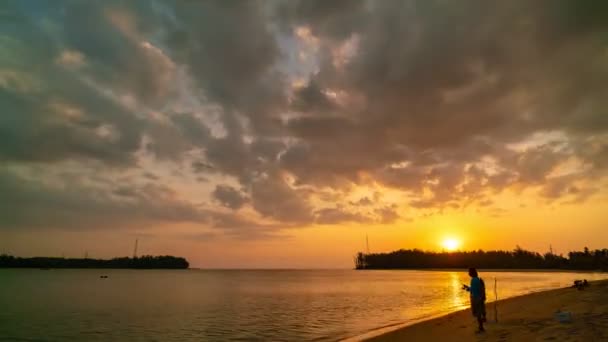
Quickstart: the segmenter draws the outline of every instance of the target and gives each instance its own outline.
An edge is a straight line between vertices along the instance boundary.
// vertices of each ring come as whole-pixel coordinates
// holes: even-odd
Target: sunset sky
[[[414,248],[441,250],[446,239],[457,240],[461,249],[513,249],[516,245],[541,252],[565,253],[573,249],[608,247],[608,2],[568,0],[522,1],[308,1],[18,1],[0,1],[0,252],[23,256],[109,257],[131,255],[137,237],[140,254],[172,254],[186,257],[194,267],[353,267],[353,254],[366,249],[366,234],[372,251]]]

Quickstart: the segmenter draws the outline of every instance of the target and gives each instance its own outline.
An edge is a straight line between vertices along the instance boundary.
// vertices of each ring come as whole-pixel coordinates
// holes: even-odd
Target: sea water
[[[67,341],[336,341],[384,330],[465,308],[468,304],[468,294],[460,288],[470,281],[465,271],[365,271],[343,270],[76,270],[0,269],[0,340]],[[576,279],[596,280],[608,277],[600,273],[531,272],[480,272],[486,283],[488,301],[495,299],[493,280],[497,279],[497,294],[500,299],[542,290],[568,286]]]

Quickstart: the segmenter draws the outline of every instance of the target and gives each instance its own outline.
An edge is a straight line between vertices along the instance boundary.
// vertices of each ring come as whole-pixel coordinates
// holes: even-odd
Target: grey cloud
[[[228,110],[236,110],[251,118],[254,128],[265,132],[276,128],[276,123],[272,118],[278,108],[282,107],[286,100],[283,90],[284,82],[283,78],[274,67],[279,57],[279,49],[275,38],[269,28],[267,16],[258,4],[251,2],[213,2],[181,2],[171,8],[176,24],[168,29],[166,44],[170,49],[172,57],[178,62],[187,65],[208,99],[221,105]]]
[[[516,183],[520,187],[539,186],[544,197],[576,199],[596,191],[578,184],[603,177],[607,166],[606,61],[605,31],[608,27],[606,4],[600,1],[516,1],[493,3],[477,0],[454,3],[442,1],[307,1],[265,2],[124,2],[40,4],[37,12],[11,1],[0,4],[4,19],[0,31],[6,54],[0,57],[0,161],[22,166],[35,164],[44,169],[66,161],[109,168],[137,168],[142,158],[189,166],[178,175],[200,177],[211,183],[215,175],[234,177],[243,193],[218,185],[215,195],[226,207],[238,209],[249,196],[252,209],[277,226],[200,210],[167,192],[139,186],[150,180],[162,184],[162,176],[144,176],[138,186],[112,184],[106,189],[84,185],[65,191],[49,185],[43,171],[36,179],[22,179],[13,174],[2,174],[5,200],[22,205],[5,212],[14,226],[40,226],[44,216],[50,226],[79,221],[78,211],[111,226],[136,220],[201,220],[216,216],[217,229],[236,230],[238,225],[269,231],[287,226],[372,218],[389,222],[397,217],[396,207],[362,214],[336,207],[319,209],[310,200],[314,196],[339,203],[354,185],[377,185],[403,191],[411,207],[438,209],[476,204],[491,206],[488,197]],[[308,85],[290,94],[290,75],[282,51],[296,43],[282,41],[298,26],[308,26],[319,43],[317,71],[312,69]],[[189,96],[205,107],[179,111],[175,67],[193,78]],[[552,179],[549,174],[568,158],[581,160],[586,169],[573,181]],[[565,137],[560,146],[548,144],[517,151],[508,147],[547,132],[561,132]],[[351,58],[338,67],[333,61],[337,49],[350,40],[355,41]],[[213,107],[223,134],[217,134],[206,121],[207,107]],[[39,209],[45,215],[26,217],[24,208]],[[94,176],[92,171],[75,171],[85,178]]]
[[[430,187],[434,195],[433,199],[412,201],[420,206],[455,205],[454,201],[477,198],[476,191],[483,191],[486,184],[497,192],[516,181],[525,186],[544,182],[548,173],[572,153],[544,150],[515,153],[504,148],[506,144],[526,139],[536,132],[561,130],[569,133],[572,139],[585,130],[589,134],[605,134],[608,129],[600,108],[605,102],[600,83],[606,80],[604,50],[600,35],[606,25],[605,16],[593,12],[604,7],[600,4],[577,5],[573,2],[513,2],[497,5],[475,0],[457,4],[429,1],[384,1],[368,3],[359,14],[357,25],[341,36],[342,41],[356,33],[360,39],[357,52],[341,73],[326,61],[314,77],[314,89],[341,90],[364,98],[358,107],[335,113],[320,110],[315,116],[291,120],[287,128],[304,142],[288,151],[282,158],[283,165],[305,183],[332,185],[336,177],[357,181],[357,171],[371,172],[384,184],[418,192],[424,187]],[[328,29],[314,25],[315,20],[323,20],[324,11],[315,12],[302,3],[300,13],[294,17],[292,26],[309,24],[317,37],[333,42],[336,36]],[[498,157],[500,170],[495,174],[474,176],[461,172],[468,164],[477,162],[486,156]],[[430,167],[450,162],[452,171],[437,176],[438,186],[429,185]],[[323,107],[325,98],[308,96],[307,108]],[[465,176],[475,180],[459,193],[453,190],[464,181]],[[396,169],[386,166],[405,161],[411,162],[411,167]],[[432,162],[422,167],[422,160],[429,157]],[[302,105],[296,101],[293,106],[296,110]],[[344,18],[351,13],[343,11]]]
[[[590,197],[597,193],[599,189],[593,186],[583,185],[579,182],[585,179],[579,174],[574,173],[551,178],[547,180],[540,190],[540,195],[551,202],[556,200],[563,199],[565,204],[572,204],[583,203]]]
[[[141,185],[129,184],[121,184],[108,180],[100,184],[89,184],[70,178],[60,179],[61,183],[53,184],[43,181],[22,177],[10,171],[1,171],[0,176],[0,198],[3,204],[0,208],[0,227],[11,229],[65,229],[76,230],[130,228],[144,228],[147,224],[163,222],[204,222],[206,214],[191,204],[176,197],[170,189],[149,183]]]
[[[389,224],[394,222],[400,218],[402,218],[401,217],[397,211],[397,206],[395,205],[389,205],[391,206],[386,206],[375,210],[375,214],[379,216],[379,222],[383,223],[384,224]]]
[[[202,161],[196,160],[198,161],[193,161],[191,165],[192,166],[192,170],[196,173],[200,173],[212,171],[214,168],[213,166],[203,161]]]
[[[398,188],[415,192],[420,192],[423,188],[423,183],[427,176],[428,169],[424,167],[419,167],[411,166],[413,167],[397,168],[386,167],[375,172],[375,176],[377,180],[386,185],[393,188]]]
[[[292,105],[296,110],[304,112],[315,111],[323,111],[325,115],[331,114],[335,106],[325,94],[321,90],[315,82],[311,81],[310,83],[303,87],[296,90],[295,93]]]
[[[39,161],[48,162],[73,158],[90,158],[113,164],[133,164],[133,153],[139,148],[141,136],[141,122],[112,102],[102,98],[74,80],[59,76],[54,80],[62,82],[61,89],[64,93],[46,94],[22,94],[0,89],[0,101],[7,114],[0,120],[0,129],[3,143],[0,148],[0,158],[21,161]],[[68,110],[74,110],[82,113],[82,117],[69,118]],[[115,131],[114,136],[102,134],[105,126]],[[66,97],[66,101],[58,100],[62,96]]]
[[[324,208],[319,210],[315,212],[316,218],[315,222],[318,224],[335,224],[348,222],[367,223],[373,221],[368,217],[364,215],[347,211],[339,207],[333,208]]]
[[[190,114],[181,114],[170,117],[173,123],[183,136],[196,145],[205,146],[211,138],[211,133],[207,127],[197,118]]]
[[[361,30],[365,19],[366,1],[337,0],[333,1],[313,0],[308,1],[286,1],[280,4],[277,8],[277,15],[285,26],[286,22],[297,25],[309,25],[314,34],[318,36],[323,36],[335,40],[341,40],[349,37],[351,33],[357,30]]]
[[[95,178],[78,176],[73,176],[68,172],[50,182],[23,176],[8,170],[2,170],[0,174],[0,199],[4,205],[0,207],[0,229],[57,230],[84,231],[94,229],[133,229],[144,230],[151,225],[178,223],[192,223],[215,234],[220,234],[235,238],[250,239],[259,239],[284,237],[278,232],[282,228],[290,227],[290,224],[275,224],[261,223],[229,213],[211,210],[181,199],[175,191],[156,182],[133,183],[101,176]]]
[[[4,83],[0,90],[0,101],[6,113],[0,121],[0,129],[3,141],[0,153],[0,158],[12,160],[52,162],[64,159],[81,158],[90,158],[113,164],[133,164],[133,154],[139,147],[142,134],[143,122],[106,94],[100,93],[80,72],[58,64],[57,60],[65,50],[61,40],[61,34],[40,25],[45,20],[59,20],[58,13],[51,10],[48,18],[40,18],[24,13],[7,3],[3,5],[7,14],[7,24],[15,25],[18,29],[12,31],[2,30],[2,34],[9,45],[5,47],[13,52],[2,58],[1,65],[23,83]]]
[[[65,3],[65,11],[60,19],[62,23],[61,28],[63,43],[66,47],[85,54],[88,65],[87,69],[98,81],[108,85],[120,92],[131,94],[145,103],[161,103],[169,94],[170,84],[173,79],[173,67],[169,59],[163,55],[162,51],[149,42],[140,30],[142,22],[155,20],[153,11],[146,10],[146,5],[142,2],[132,4],[132,8],[111,1],[102,3],[89,3],[73,2]],[[139,18],[145,14],[148,16]]]
[[[244,204],[248,202],[248,198],[244,194],[230,186],[226,185],[217,185],[215,189],[212,194],[218,202],[219,202],[224,206],[230,208],[234,210],[240,209]]]
[[[143,177],[152,181],[155,181],[161,179],[153,173],[149,172],[144,172],[143,175]]]
[[[259,179],[251,184],[251,197],[253,208],[264,216],[282,221],[306,224],[312,222],[312,208],[307,199],[299,192],[287,185],[280,175],[272,178]]]
[[[520,176],[519,180],[526,183],[535,183],[544,181],[546,177],[557,165],[561,161],[565,160],[566,154],[554,151],[550,146],[540,146],[540,147],[528,150],[518,155],[517,162],[517,166]]]
[[[390,224],[401,218],[397,211],[397,205],[387,205],[368,211],[363,212],[350,210],[342,206],[338,205],[339,206],[319,209],[314,212],[315,218],[315,223],[320,224],[358,223],[373,223]]]
[[[259,138],[251,143],[250,148],[250,153],[257,157],[269,162],[275,162],[280,154],[285,148],[285,144],[281,141],[274,140],[268,139]]]

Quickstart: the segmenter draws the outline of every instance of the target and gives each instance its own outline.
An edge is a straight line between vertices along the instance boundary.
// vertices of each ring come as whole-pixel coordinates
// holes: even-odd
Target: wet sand
[[[494,303],[488,303],[486,307],[488,320],[485,333],[475,334],[477,325],[469,310],[461,311],[403,328],[366,340],[375,342],[394,341],[587,341],[608,341],[608,281],[591,282],[590,286],[581,291],[574,288],[557,289],[503,300],[497,303],[498,323],[494,319]],[[557,310],[571,313],[571,322],[560,322],[555,316]]]

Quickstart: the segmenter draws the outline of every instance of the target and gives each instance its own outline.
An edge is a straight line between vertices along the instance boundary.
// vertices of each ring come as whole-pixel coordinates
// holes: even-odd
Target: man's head
[[[474,268],[469,268],[468,273],[470,277],[478,277],[478,273],[476,269]]]

